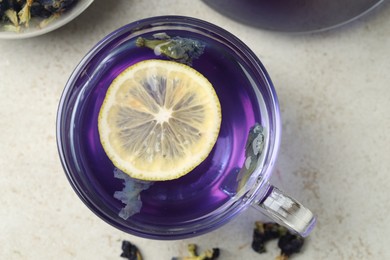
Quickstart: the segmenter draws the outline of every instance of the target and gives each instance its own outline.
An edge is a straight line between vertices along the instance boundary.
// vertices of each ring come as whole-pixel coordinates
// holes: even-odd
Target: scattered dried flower
[[[220,252],[219,248],[215,248],[204,251],[202,254],[198,255],[197,250],[197,245],[195,244],[189,244],[188,247],[189,256],[183,257],[173,257],[172,260],[214,260],[218,258],[220,254]]]
[[[129,260],[142,260],[142,256],[139,250],[135,245],[128,241],[124,240],[123,242],[122,240],[122,253],[120,256]]]
[[[265,244],[266,242],[274,239],[278,239],[278,246],[281,250],[281,254],[275,260],[287,260],[292,254],[300,252],[301,249],[304,243],[304,238],[298,235],[292,233],[286,228],[276,223],[263,223],[258,220],[255,224],[255,228],[253,234],[252,249],[258,253],[262,253],[266,252]]]
[[[258,221],[256,222],[255,223],[255,228],[253,234],[252,249],[257,252],[262,253],[266,252],[265,245],[265,243],[273,239],[279,238],[280,237],[288,232],[288,230],[284,227],[276,223],[263,223],[259,221]]]
[[[298,235],[292,234],[289,232],[284,235],[280,237],[278,243],[278,247],[281,249],[281,253],[277,260],[287,260],[292,254],[300,252],[301,249],[304,243],[304,238]]]

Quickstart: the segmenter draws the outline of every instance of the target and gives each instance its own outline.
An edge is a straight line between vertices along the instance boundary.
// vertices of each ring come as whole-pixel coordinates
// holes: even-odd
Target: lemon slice
[[[201,74],[189,66],[171,61],[155,60],[147,60],[136,63],[124,70],[111,84],[107,92],[99,114],[98,127],[101,143],[107,155],[115,166],[132,177],[143,180],[158,181],[176,179],[186,174],[202,162],[210,153],[217,139],[221,122],[221,110],[219,100],[211,83]]]

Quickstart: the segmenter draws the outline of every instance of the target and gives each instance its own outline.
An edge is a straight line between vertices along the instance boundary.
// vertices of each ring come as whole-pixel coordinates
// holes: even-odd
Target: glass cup
[[[229,17],[246,24],[257,27],[275,31],[290,32],[298,33],[323,31],[338,27],[348,23],[368,13],[375,8],[385,2],[385,0],[344,0],[340,1],[318,0],[275,0],[271,1],[267,0],[218,0],[210,1],[204,0],[204,2],[215,10]]]
[[[193,18],[177,16],[163,16],[150,18],[128,24],[108,35],[89,51],[72,73],[65,87],[59,105],[57,119],[57,142],[60,158],[67,177],[78,196],[97,216],[118,229],[137,236],[162,240],[187,238],[209,232],[221,226],[249,207],[255,207],[282,225],[303,236],[307,236],[315,225],[316,219],[312,212],[268,182],[277,157],[280,140],[281,128],[279,108],[276,93],[267,72],[257,57],[243,42],[227,31],[210,23]],[[97,120],[100,108],[109,85],[118,74],[132,64],[148,59],[166,59],[176,62],[184,62],[204,75],[213,85],[221,103],[222,119],[220,134],[216,143],[208,158],[188,174],[175,180],[150,183],[143,187],[135,199],[139,211],[127,216],[123,216],[124,203],[114,196],[124,185],[123,178],[105,154],[99,139]],[[141,39],[156,40],[178,43],[180,48],[187,48],[180,57],[171,53],[161,53],[162,48],[156,49],[138,46],[137,40]],[[191,57],[194,52],[197,56]]]

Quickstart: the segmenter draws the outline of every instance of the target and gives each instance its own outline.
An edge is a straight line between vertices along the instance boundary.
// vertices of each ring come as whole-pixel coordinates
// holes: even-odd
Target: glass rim
[[[275,89],[269,76],[265,68],[259,59],[247,45],[231,33],[218,26],[202,20],[195,18],[183,16],[158,16],[144,19],[130,23],[121,27],[105,36],[92,48],[86,54],[72,72],[67,82],[61,95],[57,113],[56,131],[57,147],[61,162],[67,178],[75,192],[87,207],[96,215],[109,224],[127,233],[151,239],[168,240],[187,238],[203,234],[223,225],[243,210],[248,207],[255,198],[260,198],[265,195],[265,191],[261,190],[262,186],[267,183],[272,171],[280,145],[281,129],[279,105]],[[273,137],[273,143],[269,145],[267,153],[269,161],[261,180],[257,180],[256,185],[241,195],[241,201],[237,200],[229,204],[227,202],[223,205],[210,213],[219,215],[211,219],[209,214],[200,218],[191,220],[194,223],[199,220],[203,221],[201,225],[197,224],[183,230],[179,230],[164,232],[158,231],[158,228],[141,231],[125,226],[99,208],[94,201],[86,195],[75,178],[75,174],[80,174],[73,172],[65,155],[64,145],[66,145],[66,141],[64,137],[64,128],[67,124],[64,121],[65,114],[69,100],[76,86],[75,83],[83,70],[95,55],[106,46],[119,37],[130,32],[143,30],[145,26],[150,27],[161,25],[162,24],[170,24],[188,26],[195,26],[198,28],[204,29],[221,37],[231,45],[238,46],[243,58],[251,67],[254,70],[253,75],[260,78],[256,78],[257,81],[262,82],[266,85],[268,93],[271,103],[269,112],[272,113],[273,127],[272,131]]]

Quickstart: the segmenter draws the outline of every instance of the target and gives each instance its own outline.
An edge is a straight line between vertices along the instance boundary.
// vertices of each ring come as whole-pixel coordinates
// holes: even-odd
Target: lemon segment
[[[219,133],[221,121],[221,108],[218,98],[212,85],[204,76],[189,66],[171,61],[157,60],[145,60],[137,63],[127,68],[117,77],[113,81],[109,87],[99,113],[98,124],[99,135],[103,147],[107,155],[116,167],[136,179],[155,181],[172,180],[185,175],[198,165],[208,156],[216,142]]]

